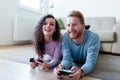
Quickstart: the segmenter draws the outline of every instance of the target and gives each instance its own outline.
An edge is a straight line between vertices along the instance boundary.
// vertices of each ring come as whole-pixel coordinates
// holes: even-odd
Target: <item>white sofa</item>
[[[104,52],[108,52],[114,54],[120,54],[120,25],[116,24],[116,18],[114,17],[86,17],[85,20],[86,25],[90,25],[90,30],[95,32],[99,35],[101,42],[101,46],[100,51]],[[66,18],[61,18],[61,21],[62,19],[64,25],[66,25]],[[66,32],[64,31],[66,30],[61,30],[62,33]]]

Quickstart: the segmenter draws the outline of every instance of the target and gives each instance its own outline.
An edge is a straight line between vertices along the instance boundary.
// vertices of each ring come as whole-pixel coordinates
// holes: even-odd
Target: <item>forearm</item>
[[[81,66],[80,70],[81,68],[84,72],[84,74],[88,74],[92,72],[94,68],[95,64],[87,63],[86,63],[82,66]]]
[[[68,60],[62,60],[62,62],[60,64],[66,69],[70,69],[72,66],[72,61]]]
[[[85,74],[87,74],[93,71],[94,68],[96,64],[99,52],[100,46],[100,41],[98,36],[94,37],[96,38],[93,38],[93,40],[90,45],[87,51],[87,55],[85,63],[81,68],[81,69],[85,70]]]
[[[51,68],[55,66],[59,63],[60,60],[58,59],[52,59],[48,64],[50,65],[50,69]]]

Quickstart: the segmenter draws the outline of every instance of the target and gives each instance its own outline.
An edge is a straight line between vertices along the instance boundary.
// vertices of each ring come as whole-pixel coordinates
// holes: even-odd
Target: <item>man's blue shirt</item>
[[[86,74],[90,73],[93,69],[96,63],[100,47],[100,40],[97,34],[93,32],[92,32],[89,30],[85,30],[84,33],[84,38],[83,42],[78,45],[76,44],[75,43],[68,35],[67,33],[64,34],[62,38],[62,47],[63,59],[61,63],[66,69],[70,69],[72,66],[72,62],[83,63],[84,63],[81,67],[81,69],[85,70],[85,74]]]

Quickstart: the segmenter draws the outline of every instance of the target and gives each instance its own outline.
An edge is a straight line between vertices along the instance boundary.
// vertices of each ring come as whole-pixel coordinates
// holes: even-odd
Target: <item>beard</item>
[[[76,39],[82,35],[83,31],[82,30],[80,31],[74,31],[74,33],[68,31],[68,34],[71,39]]]

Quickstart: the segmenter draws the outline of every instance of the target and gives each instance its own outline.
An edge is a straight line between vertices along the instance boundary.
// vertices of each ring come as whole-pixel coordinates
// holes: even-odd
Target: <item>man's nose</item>
[[[72,31],[73,30],[73,26],[69,26],[69,30]]]

